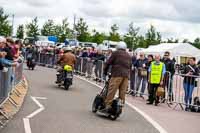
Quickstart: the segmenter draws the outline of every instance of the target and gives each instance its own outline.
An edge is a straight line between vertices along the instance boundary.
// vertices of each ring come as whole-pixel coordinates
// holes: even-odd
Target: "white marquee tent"
[[[169,51],[174,57],[177,56],[194,57],[192,56],[196,57],[200,57],[200,50],[191,45],[192,44],[186,43],[160,43],[162,44],[150,46],[149,48],[143,50],[144,53],[147,54],[154,54],[158,53],[162,55],[163,55],[165,51]]]
[[[200,59],[200,50],[197,48],[188,43],[162,43],[158,45],[148,46],[150,47],[141,51],[145,53],[146,54],[161,54],[162,57],[165,51],[169,51],[171,54],[171,56],[176,58],[177,60],[180,57],[197,57],[195,58]]]

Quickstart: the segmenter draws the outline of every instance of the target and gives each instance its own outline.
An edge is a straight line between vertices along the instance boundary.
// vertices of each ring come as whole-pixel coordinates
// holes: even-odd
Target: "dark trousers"
[[[130,88],[132,92],[133,90],[134,95],[136,93],[135,86],[135,70],[131,70],[130,79]]]
[[[161,84],[150,84],[149,93],[149,99],[150,103],[153,103],[155,101],[157,104],[159,99],[156,95],[157,90],[160,85]]]
[[[82,67],[82,74],[84,74],[85,76],[87,69],[87,58],[83,58],[83,60],[82,64],[83,62]]]

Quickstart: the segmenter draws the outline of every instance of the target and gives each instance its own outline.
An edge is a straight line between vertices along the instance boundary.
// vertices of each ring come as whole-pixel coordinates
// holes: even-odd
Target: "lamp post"
[[[14,36],[14,19],[15,15],[13,13],[12,16],[12,31],[11,36]]]

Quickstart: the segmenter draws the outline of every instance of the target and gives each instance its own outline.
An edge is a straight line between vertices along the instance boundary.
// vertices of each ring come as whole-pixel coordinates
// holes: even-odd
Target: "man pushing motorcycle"
[[[119,42],[117,46],[117,51],[113,52],[113,53],[106,63],[104,69],[104,74],[107,75],[108,73],[109,68],[111,65],[111,78],[109,81],[109,86],[107,95],[105,99],[105,110],[109,110],[112,108],[111,106],[115,95],[118,89],[119,91],[119,97],[123,105],[125,102],[125,97],[126,91],[128,87],[128,81],[130,73],[132,63],[131,62],[131,57],[127,51],[126,53],[127,46],[125,42]]]

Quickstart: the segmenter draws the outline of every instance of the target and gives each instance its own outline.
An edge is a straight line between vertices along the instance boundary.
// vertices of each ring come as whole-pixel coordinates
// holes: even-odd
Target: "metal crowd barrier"
[[[50,67],[54,67],[56,64],[58,57],[57,55],[48,53],[38,53],[37,57],[38,55],[38,59],[36,60],[38,65],[46,66]]]
[[[200,107],[199,105],[195,105],[194,101],[195,97],[199,97],[200,99],[200,76],[189,75],[185,74],[176,74],[173,79],[173,85],[174,101],[176,104],[174,108],[175,108],[179,105],[183,110],[183,105],[186,106],[198,106]]]
[[[14,69],[14,84],[16,85],[17,84],[22,80],[23,76],[23,63],[21,63],[15,68]]]
[[[167,103],[169,107],[173,107],[173,109],[177,108],[179,106],[183,109],[187,106],[196,106],[200,107],[200,105],[195,105],[194,101],[195,97],[198,98],[200,98],[200,76],[188,75],[183,74],[179,74],[171,75],[171,73],[170,72],[166,72],[165,74],[163,87],[165,91],[165,93],[164,97],[161,98],[160,102],[163,103]],[[138,70],[135,68],[134,68],[131,73],[130,89],[132,89],[129,93],[134,92],[136,95],[147,96],[149,95],[148,90],[149,88],[148,79],[145,84],[145,89],[144,94],[142,91],[141,93],[142,87],[142,82],[138,75]],[[139,83],[139,85],[136,84]],[[174,106],[171,105],[173,104]]]
[[[82,76],[86,76],[88,78],[93,78],[99,81],[104,81],[103,72],[104,62],[100,60],[96,61],[89,59],[91,58],[86,58],[78,57],[76,58],[77,60],[75,66],[75,72],[76,72],[82,75]]]
[[[23,63],[20,63],[16,68],[10,67],[7,68],[7,70],[4,70],[0,71],[0,106],[1,104],[4,100],[8,98],[14,87],[16,85],[22,80],[23,76]]]

